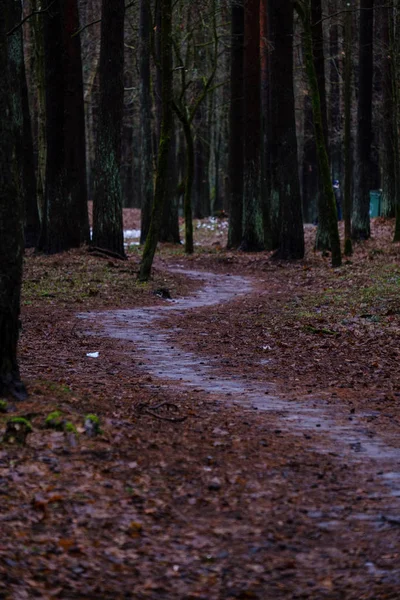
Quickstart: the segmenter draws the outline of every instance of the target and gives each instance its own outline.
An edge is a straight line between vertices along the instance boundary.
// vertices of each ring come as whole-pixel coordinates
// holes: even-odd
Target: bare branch
[[[25,17],[8,32],[7,31],[7,36],[11,35],[21,27],[26,22],[34,16],[47,13],[51,7],[55,4],[56,0],[52,0],[48,6],[44,9],[31,12],[30,14]]]

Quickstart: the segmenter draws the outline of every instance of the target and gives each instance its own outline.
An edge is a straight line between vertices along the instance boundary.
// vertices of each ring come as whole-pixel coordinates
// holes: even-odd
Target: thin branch
[[[71,37],[75,37],[81,33],[86,29],[93,25],[97,24],[101,22],[101,18],[100,18],[86,24],[78,29],[75,33],[73,33]]]
[[[100,18],[84,25],[77,30],[71,37],[75,37],[91,26],[92,26],[101,22],[101,18]],[[136,0],[132,2],[125,6],[125,11],[129,8],[135,5],[136,1]]]
[[[46,13],[48,12],[52,5],[54,5],[57,0],[52,0],[48,6],[44,9],[31,12],[30,14],[25,17],[8,32],[7,31],[7,36],[11,35],[20,28],[23,24],[34,16]]]

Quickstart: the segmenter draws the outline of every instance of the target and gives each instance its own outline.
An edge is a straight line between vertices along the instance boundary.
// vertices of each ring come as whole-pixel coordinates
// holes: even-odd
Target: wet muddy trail
[[[187,298],[169,301],[163,305],[80,315],[88,321],[96,322],[97,334],[133,343],[133,350],[127,350],[141,370],[171,388],[196,390],[211,399],[242,406],[244,414],[250,410],[257,410],[260,419],[267,418],[287,436],[305,440],[304,444],[315,452],[331,455],[338,464],[347,464],[357,476],[354,485],[354,498],[360,493],[359,486],[362,481],[362,494],[371,500],[367,510],[353,510],[349,515],[332,497],[332,505],[324,507],[312,515],[320,527],[330,530],[348,526],[357,527],[357,522],[368,529],[372,539],[375,532],[387,528],[400,544],[400,451],[398,439],[388,438],[365,426],[365,417],[375,418],[373,412],[349,416],[348,407],[329,406],[318,398],[286,402],[273,393],[273,384],[268,386],[256,380],[226,373],[221,377],[215,357],[205,362],[204,357],[183,350],[177,345],[176,336],[180,326],[180,317],[187,311],[194,311],[219,304],[230,302],[243,295],[255,293],[255,283],[249,278],[192,271],[184,271],[187,276],[201,281],[201,290]],[[365,574],[373,577],[378,575],[400,583],[400,560],[388,572],[366,559]],[[162,322],[167,318],[176,324],[166,329]]]

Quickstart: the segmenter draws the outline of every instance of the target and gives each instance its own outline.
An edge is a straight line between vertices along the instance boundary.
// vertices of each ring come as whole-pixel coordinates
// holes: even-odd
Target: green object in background
[[[379,190],[371,190],[370,193],[370,212],[369,210],[370,217],[379,217],[381,213],[381,204],[382,192]]]

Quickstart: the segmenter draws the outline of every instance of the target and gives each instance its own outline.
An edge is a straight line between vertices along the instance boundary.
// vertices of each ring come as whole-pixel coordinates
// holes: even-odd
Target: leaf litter
[[[102,361],[85,359],[95,340],[76,313],[142,306],[166,306],[152,291],[166,287],[174,300],[197,291],[201,284],[167,268],[173,265],[253,278],[254,292],[225,304],[169,315],[148,327],[167,332],[167,341],[212,367],[212,378],[240,378],[291,405],[303,402],[334,408],[340,422],[355,418],[365,437],[384,439],[387,448],[399,449],[398,296],[399,249],[390,243],[391,225],[378,219],[373,222],[373,239],[357,247],[351,263],[338,270],[330,269],[328,260],[313,253],[310,227],[306,260],[289,265],[269,261],[267,254],[248,255],[223,251],[210,243],[210,250],[188,258],[166,246],[157,258],[154,280],[145,286],[135,283],[139,255],[136,249],[121,267],[77,250],[58,257],[27,256],[20,349],[22,376],[29,386],[30,399],[15,404],[13,412],[0,415],[0,433],[4,433],[9,416],[28,417],[33,429],[25,444],[0,444],[0,598],[58,597],[67,598],[228,598],[397,599],[400,579],[398,500],[382,482],[379,460],[372,464],[357,445],[343,456],[339,441],[327,441],[317,425],[295,434],[282,423],[281,410],[264,412],[229,402],[217,393],[206,394],[199,386],[190,388],[168,378],[168,372],[150,375],[135,343],[101,336],[101,327],[95,328]],[[58,409],[76,428],[73,445],[65,431],[52,431],[45,427],[46,416]],[[85,435],[84,420],[89,413],[99,416],[102,431],[93,438]],[[176,421],[153,416],[186,417]]]

